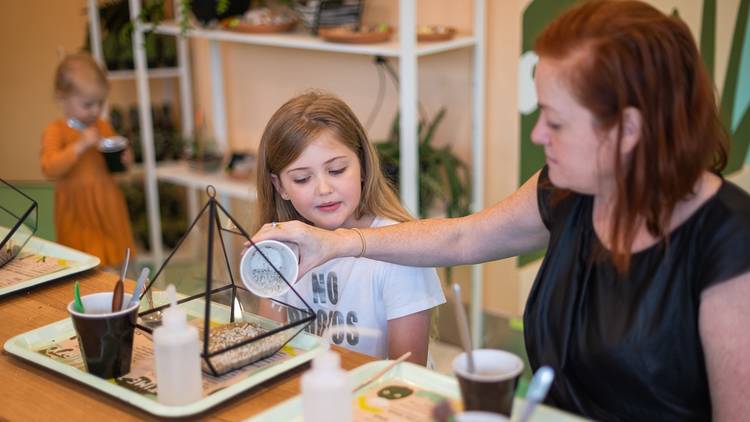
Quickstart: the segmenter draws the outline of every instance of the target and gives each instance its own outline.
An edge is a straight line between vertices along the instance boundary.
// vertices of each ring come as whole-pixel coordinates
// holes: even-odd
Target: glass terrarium
[[[266,298],[258,296],[246,288],[240,280],[240,262],[242,253],[247,247],[256,248],[249,235],[229,212],[216,200],[214,187],[208,186],[208,200],[170,254],[158,269],[141,296],[141,306],[137,328],[150,332],[161,324],[161,312],[170,305],[164,289],[170,284],[174,284],[178,295],[178,305],[187,313],[190,323],[199,329],[202,346],[201,356],[203,371],[217,377],[270,356],[278,352],[315,319],[314,311],[293,287],[294,280],[289,280],[263,255],[267,263],[289,287],[287,294],[274,298]],[[286,303],[291,294],[304,305],[300,307]]]
[[[37,230],[38,212],[37,202],[17,188],[4,180],[0,178],[0,268],[15,258]]]

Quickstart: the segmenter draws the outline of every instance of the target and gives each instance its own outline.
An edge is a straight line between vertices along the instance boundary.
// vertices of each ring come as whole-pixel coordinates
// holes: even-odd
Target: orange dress
[[[99,257],[103,266],[112,266],[120,264],[124,259],[126,248],[131,248],[131,253],[135,252],[130,222],[124,196],[107,168],[103,155],[93,146],[76,158],[75,146],[80,140],[80,132],[67,126],[64,119],[57,119],[44,130],[40,159],[42,172],[49,178],[56,181],[54,218],[57,242]],[[98,118],[96,124],[102,137],[114,135],[114,131],[108,122]]]

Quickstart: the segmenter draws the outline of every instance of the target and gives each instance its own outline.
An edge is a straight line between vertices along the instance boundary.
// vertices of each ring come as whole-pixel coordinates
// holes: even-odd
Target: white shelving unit
[[[158,206],[157,179],[201,189],[207,184],[213,184],[219,193],[227,197],[255,199],[255,192],[248,191],[248,181],[238,182],[222,176],[199,174],[182,165],[155,166],[153,145],[153,130],[149,105],[148,73],[143,45],[143,34],[145,30],[177,36],[178,52],[178,72],[183,121],[183,133],[192,135],[193,127],[192,98],[189,81],[188,38],[208,39],[209,47],[214,133],[218,146],[226,151],[228,146],[222,63],[220,52],[221,43],[241,43],[292,49],[299,49],[361,55],[377,55],[399,59],[400,83],[399,103],[400,109],[400,149],[401,153],[400,184],[401,199],[406,209],[416,216],[418,208],[418,147],[417,140],[418,58],[458,49],[469,48],[473,50],[472,99],[472,210],[477,211],[483,207],[485,84],[485,0],[474,0],[474,30],[472,36],[460,36],[445,42],[417,43],[416,0],[399,0],[399,41],[370,45],[351,45],[330,43],[304,33],[254,35],[223,30],[205,29],[190,29],[183,37],[177,24],[169,23],[147,26],[136,21],[133,35],[135,70],[139,101],[141,136],[143,147],[149,227],[151,244],[157,246],[154,250],[161,251],[160,223]],[[482,318],[482,278],[480,265],[472,268],[472,297],[471,301],[472,335],[475,345],[481,345]],[[188,189],[194,193],[190,197],[189,214],[194,217],[197,209],[197,189]],[[140,14],[140,0],[129,0],[131,17]],[[175,12],[179,13],[180,2],[173,2]],[[162,257],[157,253],[155,258],[159,263]]]
[[[189,113],[192,117],[192,100],[189,94],[188,69],[183,66],[177,67],[146,69],[142,75],[148,87],[148,79],[170,79],[179,78],[180,84],[181,114]],[[92,56],[102,67],[106,68],[103,54],[99,10],[99,2],[95,0],[87,0],[87,14],[89,29],[89,38]],[[163,260],[164,253],[160,235],[153,236],[161,231],[161,226],[154,227],[152,217],[149,213],[149,232],[151,244],[156,246],[153,254],[140,253],[141,259],[150,260],[157,264]],[[149,152],[150,159],[145,161],[150,161],[150,165],[136,166],[135,173],[152,179],[154,165],[153,134],[150,112],[148,112]],[[110,81],[130,81],[137,82],[138,76],[136,70],[108,70],[106,78]],[[155,184],[148,179],[145,184],[147,191],[147,200],[149,204],[149,212],[153,205],[158,204],[158,196]],[[150,110],[150,94],[144,103],[139,96],[139,108],[141,116],[144,110]],[[192,119],[183,119],[182,128],[183,134],[192,132]],[[143,45],[143,36],[140,32],[140,45]],[[196,193],[188,191],[189,197],[194,197]],[[184,40],[181,47],[178,39],[178,48],[185,48]],[[141,127],[143,127],[143,120],[141,119]],[[105,113],[110,112],[106,108]],[[158,214],[158,205],[156,209]]]

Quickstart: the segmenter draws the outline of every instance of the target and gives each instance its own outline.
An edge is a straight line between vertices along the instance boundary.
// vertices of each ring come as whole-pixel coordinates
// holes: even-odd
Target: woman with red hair
[[[350,230],[323,231],[297,222],[261,229],[253,240],[275,239],[299,243],[302,272],[334,257],[359,255],[405,265],[432,266],[469,264],[509,257],[546,246],[547,250],[523,314],[526,346],[532,369],[548,364],[558,373],[547,403],[598,420],[742,420],[750,416],[750,361],[744,358],[750,346],[750,258],[744,250],[750,242],[750,196],[719,175],[726,162],[726,136],[720,124],[713,88],[688,27],[677,17],[668,16],[641,1],[589,1],[568,10],[551,23],[538,38],[535,49],[540,58],[534,75],[541,114],[532,134],[533,142],[544,147],[547,164],[507,199],[465,218],[414,221],[382,228],[361,230],[362,236]]]

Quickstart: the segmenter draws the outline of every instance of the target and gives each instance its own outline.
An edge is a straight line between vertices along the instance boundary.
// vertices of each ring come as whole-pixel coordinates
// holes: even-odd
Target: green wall
[[[11,184],[35,200],[38,205],[38,227],[35,236],[48,240],[55,241],[55,234],[53,214],[54,212],[54,187],[53,183],[47,182],[23,182],[7,181]],[[0,184],[0,198],[3,202],[3,205],[11,209],[16,209],[25,205],[24,199],[11,189],[4,185]]]

